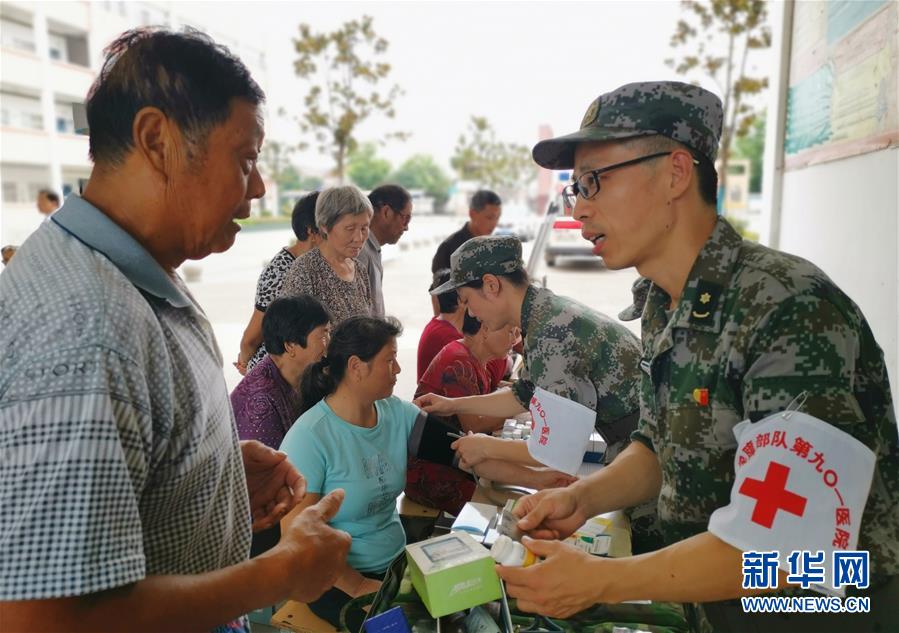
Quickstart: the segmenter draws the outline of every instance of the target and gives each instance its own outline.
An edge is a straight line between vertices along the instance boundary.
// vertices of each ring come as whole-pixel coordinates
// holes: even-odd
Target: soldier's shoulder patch
[[[704,324],[709,323],[712,315],[716,312],[723,289],[722,285],[703,280],[699,280],[693,300],[692,311],[689,319],[691,323],[698,324]]]

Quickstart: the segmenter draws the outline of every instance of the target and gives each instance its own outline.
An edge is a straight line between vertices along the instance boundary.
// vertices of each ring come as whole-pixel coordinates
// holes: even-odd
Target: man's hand
[[[496,438],[483,434],[474,434],[470,432],[461,438],[456,440],[451,444],[450,448],[456,451],[459,457],[459,466],[466,470],[470,470],[482,462],[490,457],[490,447],[492,443]]]
[[[571,486],[563,488],[554,488],[541,491],[521,498],[516,504],[513,513],[520,518],[517,527],[537,538],[562,539],[570,535],[589,519],[579,506],[576,492]]]
[[[247,364],[241,361],[240,357],[238,357],[238,360],[232,363],[233,365],[242,376],[246,376],[247,370]]]
[[[321,499],[317,503],[306,508],[284,523],[285,527],[282,531],[282,537],[276,549],[289,550],[291,554],[291,560],[297,561],[291,568],[291,576],[297,579],[292,585],[289,598],[300,602],[307,603],[316,600],[328,589],[332,587],[346,566],[346,559],[351,543],[351,538],[348,533],[331,528],[327,523],[336,515],[344,498],[344,491],[338,488]]]
[[[305,479],[287,459],[286,454],[275,450],[255,440],[249,440],[240,442],[247,482],[253,526],[254,533],[273,526],[302,500],[306,489]]]
[[[444,397],[433,393],[427,393],[412,401],[414,404],[427,413],[431,413],[436,415],[447,416],[457,413],[453,399]]]
[[[536,540],[525,537],[522,543],[532,552],[546,560],[527,567],[509,567],[498,565],[495,570],[505,582],[508,595],[517,599],[517,608],[523,611],[539,613],[551,617],[566,618],[604,600],[606,585],[614,582],[614,578],[603,571],[603,566],[611,561],[592,556],[568,544],[555,541]]]

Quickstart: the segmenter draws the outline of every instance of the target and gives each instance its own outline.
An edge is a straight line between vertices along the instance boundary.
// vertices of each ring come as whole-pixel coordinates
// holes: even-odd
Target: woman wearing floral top
[[[317,246],[318,238],[318,230],[315,220],[315,206],[319,193],[313,192],[300,199],[295,205],[292,215],[292,227],[297,240],[293,246],[282,248],[264,268],[258,279],[253,313],[241,339],[239,356],[235,366],[243,376],[265,357],[266,349],[263,341],[262,324],[263,316],[268,306],[279,296],[286,273],[297,258]]]
[[[356,259],[361,251],[368,236],[372,210],[370,200],[355,186],[343,186],[327,189],[321,193],[316,203],[315,214],[321,237],[319,247],[298,258],[286,273],[280,296],[290,296],[304,292],[316,297],[327,309],[335,326],[349,317],[358,315],[366,316],[371,314],[372,304],[370,286],[366,270]]]

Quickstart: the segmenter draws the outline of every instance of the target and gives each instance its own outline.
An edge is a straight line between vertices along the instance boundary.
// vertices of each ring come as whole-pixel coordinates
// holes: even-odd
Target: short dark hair
[[[471,210],[478,211],[482,211],[487,205],[501,206],[502,204],[501,198],[494,192],[489,190],[478,190],[472,197],[469,205]]]
[[[650,153],[669,151],[680,149],[688,151],[698,163],[695,170],[697,179],[698,189],[702,201],[709,205],[717,206],[718,184],[718,175],[713,162],[704,155],[681,143],[663,135],[652,135],[623,140],[623,144],[639,146],[642,151]],[[651,164],[646,166],[651,169]]]
[[[304,242],[309,239],[310,233],[314,234],[318,234],[319,230],[316,224],[315,217],[315,207],[319,192],[316,191],[306,195],[299,199],[295,205],[292,214],[291,220],[293,232],[299,241]]]
[[[454,313],[458,307],[459,299],[458,292],[455,289],[436,295],[439,307],[441,313]],[[442,269],[435,272],[433,276],[433,281],[428,291],[430,291],[449,281],[451,273],[450,269]]]
[[[531,282],[526,269],[520,268],[508,274],[495,275],[505,280],[517,287],[522,287],[527,285]],[[465,287],[475,289],[481,289],[483,286],[483,277],[465,283],[462,287]]]
[[[347,364],[352,356],[356,356],[366,363],[379,353],[389,341],[402,334],[402,327],[399,321],[391,317],[382,318],[357,315],[344,320],[333,330],[325,358],[308,366],[301,380],[301,389],[304,412],[335,391],[345,376]]]
[[[225,47],[216,43],[205,34],[193,29],[175,32],[154,27],[127,30],[105,49],[106,58],[97,78],[89,91],[86,109],[89,131],[90,156],[97,163],[120,164],[133,147],[132,124],[138,111],[147,106],[157,107],[176,122],[188,142],[202,148],[210,130],[230,117],[231,99],[242,97],[256,106],[265,100],[264,93],[251,76],[244,64]]]
[[[42,195],[46,197],[50,201],[58,205],[60,202],[60,197],[54,190],[43,188],[38,191],[39,196]]]
[[[289,342],[297,344],[305,348],[307,344],[307,337],[314,329],[330,322],[330,316],[322,304],[313,296],[303,293],[290,297],[279,298],[269,304],[263,317],[262,326],[263,338],[267,353],[278,355],[285,353],[285,343]]]
[[[399,213],[411,199],[409,192],[404,188],[398,185],[392,184],[386,184],[378,187],[371,191],[368,196],[374,210],[378,209],[385,204],[390,207],[393,211]]]
[[[462,327],[462,333],[471,336],[477,334],[481,328],[481,321],[475,317],[471,316],[467,309],[466,311],[465,309]]]
[[[717,171],[714,165],[709,159],[702,155],[694,154],[694,158],[698,159],[697,171],[697,175],[699,191],[701,198],[706,204],[717,207],[718,195],[718,176]]]

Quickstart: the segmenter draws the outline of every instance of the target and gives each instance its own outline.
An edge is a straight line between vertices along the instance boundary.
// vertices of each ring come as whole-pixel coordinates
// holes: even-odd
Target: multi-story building
[[[72,105],[83,102],[102,62],[104,47],[124,30],[146,25],[160,25],[176,28],[188,25],[206,32],[240,57],[263,87],[268,82],[265,53],[234,34],[205,23],[203,17],[184,12],[191,5],[174,2],[127,2],[115,1],[33,2],[4,0],[0,5],[0,178],[2,182],[0,243],[19,243],[43,220],[34,207],[39,189],[50,188],[64,195],[79,191],[79,182],[88,177],[91,169],[86,136],[76,134]],[[276,209],[275,200],[266,200],[266,208]]]

